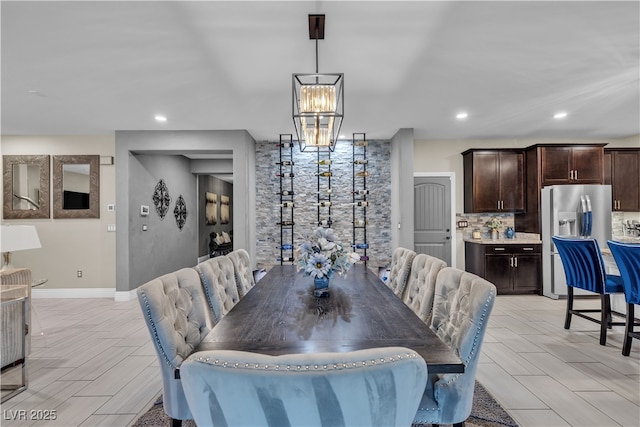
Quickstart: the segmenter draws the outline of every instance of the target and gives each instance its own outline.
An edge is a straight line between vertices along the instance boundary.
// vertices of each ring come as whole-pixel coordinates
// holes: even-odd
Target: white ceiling
[[[366,132],[369,138],[389,138],[400,128],[415,128],[415,139],[484,138],[610,138],[640,134],[640,2],[587,1],[482,2],[432,1],[392,2],[285,1],[115,2],[1,2],[1,128],[3,134],[108,134],[118,130],[186,130],[247,129],[256,140],[277,140],[279,134],[294,132],[291,116],[291,75],[315,70],[315,43],[308,38],[307,14],[326,13],[325,39],[319,42],[319,71],[345,73],[345,117],[342,130],[350,139],[352,132]],[[567,119],[556,121],[551,116],[560,109],[569,113]],[[454,116],[461,109],[469,112],[468,120],[458,122]],[[165,114],[169,120],[162,125],[154,121],[154,114]]]

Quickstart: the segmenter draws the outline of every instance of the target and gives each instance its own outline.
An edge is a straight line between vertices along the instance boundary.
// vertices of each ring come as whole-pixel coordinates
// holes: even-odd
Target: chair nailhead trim
[[[203,356],[196,356],[192,359],[199,362],[211,364],[225,368],[244,369],[248,369],[276,371],[284,369],[287,371],[300,371],[323,370],[327,371],[348,369],[392,363],[406,359],[414,359],[418,357],[415,353],[408,353],[406,354],[400,354],[386,358],[381,358],[376,360],[362,361],[347,363],[342,363],[324,364],[321,366],[317,364],[309,365],[287,365],[275,364],[275,365],[255,363],[251,364],[245,362],[227,361],[223,361],[216,359],[212,361],[209,357]]]

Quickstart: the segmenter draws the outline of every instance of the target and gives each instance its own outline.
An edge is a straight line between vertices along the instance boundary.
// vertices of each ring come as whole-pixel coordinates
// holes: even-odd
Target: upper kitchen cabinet
[[[584,184],[604,184],[604,144],[584,144],[576,145],[536,144],[524,149],[525,157],[526,209],[524,213],[515,215],[514,220],[516,231],[534,233],[541,233],[541,220],[540,216],[541,190],[544,186],[557,185]]]
[[[542,186],[570,184],[602,184],[604,179],[603,162],[604,151],[602,146],[588,145],[590,146],[540,146],[541,170]]]
[[[617,211],[640,212],[640,149],[632,148],[613,148],[604,150],[604,183],[612,185],[612,209]]]
[[[489,150],[470,149],[462,153],[464,168],[464,212],[523,212],[525,208],[524,183],[524,154],[522,150],[505,150],[501,149]]]

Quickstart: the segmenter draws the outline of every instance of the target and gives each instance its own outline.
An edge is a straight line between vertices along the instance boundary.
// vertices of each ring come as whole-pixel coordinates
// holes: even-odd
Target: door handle
[[[514,267],[517,268],[518,266],[518,264],[517,257],[512,258],[514,259]]]
[[[498,199],[497,204],[497,209],[500,210],[500,202]]]
[[[514,267],[514,258],[512,257],[510,257],[510,267]]]
[[[449,240],[452,238],[450,236],[445,236],[447,237],[444,239]]]
[[[578,172],[576,169],[574,172],[574,179],[577,180],[578,180]]]

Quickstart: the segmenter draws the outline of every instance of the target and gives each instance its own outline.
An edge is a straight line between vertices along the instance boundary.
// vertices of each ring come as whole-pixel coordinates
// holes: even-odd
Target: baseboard
[[[126,291],[116,291],[115,294],[114,301],[119,302],[129,301],[132,300],[137,299],[137,292],[135,288],[134,290]]]
[[[68,288],[50,289],[34,288],[32,291],[32,298],[107,298],[114,298],[116,293],[115,289],[111,288]]]

